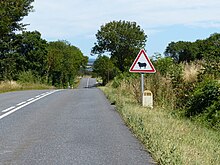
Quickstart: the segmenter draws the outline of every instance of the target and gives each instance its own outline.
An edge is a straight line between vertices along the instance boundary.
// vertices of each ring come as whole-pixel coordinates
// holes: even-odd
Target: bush
[[[217,101],[214,102],[214,104],[207,108],[206,116],[205,118],[207,122],[208,120],[209,125],[215,128],[220,130],[220,96]]]
[[[209,126],[213,127],[220,128],[220,84],[216,81],[211,79],[207,79],[199,83],[195,88],[195,89],[190,96],[191,96],[188,102],[188,107],[186,111],[186,116],[201,122]]]
[[[18,82],[23,83],[34,83],[38,82],[38,78],[34,75],[32,71],[28,70],[30,71],[25,71],[20,73],[18,76]]]

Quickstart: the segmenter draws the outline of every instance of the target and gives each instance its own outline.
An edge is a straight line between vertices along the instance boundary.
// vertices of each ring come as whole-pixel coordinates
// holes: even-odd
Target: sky
[[[148,36],[145,49],[148,55],[151,56],[155,53],[159,53],[163,54],[166,48],[170,42],[185,41],[194,41],[207,38],[214,33],[220,33],[220,0],[95,0],[91,1],[85,0],[37,0],[32,4],[34,7],[34,12],[29,13],[22,22],[28,24],[27,29],[29,31],[39,31],[42,35],[42,37],[48,41],[66,40],[71,43],[71,45],[77,46],[84,54],[90,58],[94,58],[97,56],[91,56],[90,53],[95,42],[97,41],[95,35],[101,26],[112,21],[117,21],[122,20],[136,22],[144,31],[147,36]]]

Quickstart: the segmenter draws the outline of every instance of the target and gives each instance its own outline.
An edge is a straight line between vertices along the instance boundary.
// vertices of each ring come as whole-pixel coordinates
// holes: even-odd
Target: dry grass
[[[133,97],[128,94],[122,94],[120,88],[116,89],[109,87],[101,88],[106,94],[111,101],[116,103],[117,108],[124,120],[131,129],[135,134],[142,142],[150,152],[156,161],[160,164],[168,165],[172,164],[181,165],[216,165],[220,163],[220,136],[219,132],[212,130],[196,125],[185,119],[181,119],[175,116],[170,110],[162,108],[156,108],[152,110],[144,108],[140,106],[134,101]]]
[[[45,85],[43,84],[29,84],[31,83],[25,84],[20,84],[14,81],[2,81],[4,82],[0,82],[0,93],[8,92],[11,91],[24,90],[39,89],[51,89],[55,87]]]
[[[202,67],[201,63],[185,63],[183,66],[184,70],[183,68],[183,78],[185,82],[195,82],[197,79],[197,77],[199,73],[203,67]]]
[[[22,86],[16,82],[14,81],[2,81],[4,82],[0,82],[0,93],[1,93],[9,91],[18,90],[22,88]]]

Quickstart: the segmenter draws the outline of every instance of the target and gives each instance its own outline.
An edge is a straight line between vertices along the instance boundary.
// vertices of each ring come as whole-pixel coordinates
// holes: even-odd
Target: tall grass
[[[169,109],[160,107],[160,106],[153,109],[147,109],[140,106],[135,99],[133,95],[129,94],[129,91],[125,92],[124,88],[119,88],[115,89],[110,86],[101,88],[105,93],[111,102],[116,102],[117,109],[126,123],[147,148],[154,158],[159,164],[166,165],[174,164],[177,165],[216,165],[220,163],[220,133],[216,131],[197,125],[189,120],[181,118],[179,118]]]
[[[187,63],[174,66],[166,72],[158,72],[153,75],[145,75],[145,89],[151,90],[153,92],[154,100],[154,109],[149,109],[141,107],[139,102],[140,94],[140,80],[139,76],[122,76],[121,81],[116,81],[118,85],[114,86],[114,80],[112,84],[108,84],[108,86],[102,88],[111,102],[116,102],[117,109],[126,123],[147,148],[158,163],[166,165],[174,164],[177,165],[215,165],[220,164],[220,133],[216,130],[205,127],[198,122],[192,122],[181,114],[186,112],[177,110],[177,106],[184,108],[184,105],[190,97],[190,93],[194,90],[198,82],[197,76],[201,73],[202,65],[198,63]]]
[[[8,92],[11,91],[24,90],[39,89],[53,89],[54,87],[43,84],[37,83],[19,83],[15,81],[3,81],[1,82],[0,83],[0,93]]]
[[[184,70],[183,68],[183,78],[185,82],[193,82],[197,81],[197,77],[199,73],[200,73],[203,68],[201,63],[203,62],[199,62],[195,63],[195,62],[193,63],[185,63],[183,66]]]

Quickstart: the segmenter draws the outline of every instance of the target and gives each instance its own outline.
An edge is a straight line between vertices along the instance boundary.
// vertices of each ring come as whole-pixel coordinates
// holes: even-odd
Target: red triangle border
[[[130,69],[129,68],[129,72],[140,73],[155,73],[156,71],[153,65],[147,55],[144,49],[140,50],[140,51],[138,55],[132,65]],[[139,59],[142,54],[143,53],[151,68],[151,70],[136,70],[138,69],[134,70],[134,68],[137,63]]]

